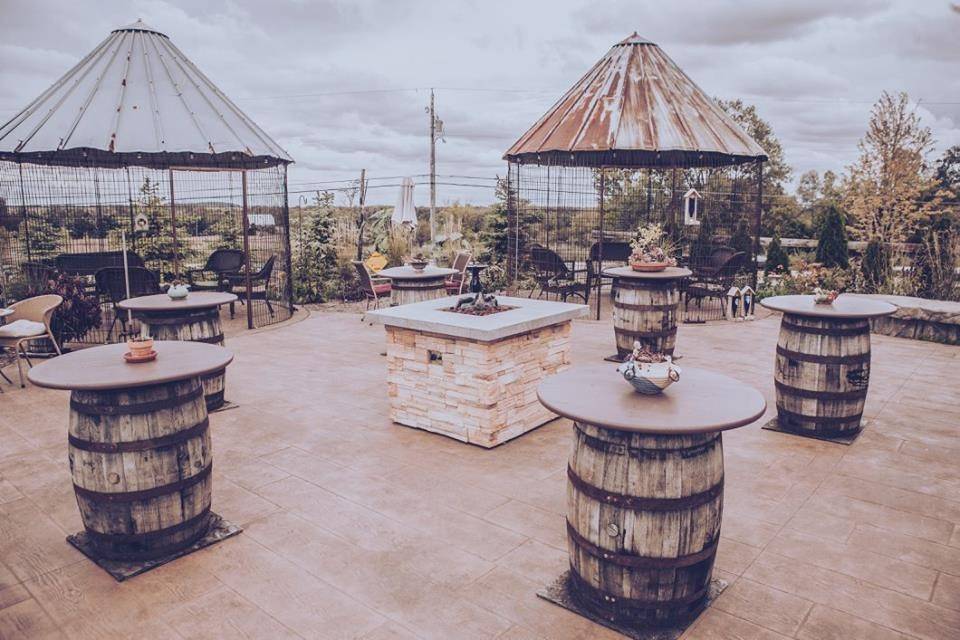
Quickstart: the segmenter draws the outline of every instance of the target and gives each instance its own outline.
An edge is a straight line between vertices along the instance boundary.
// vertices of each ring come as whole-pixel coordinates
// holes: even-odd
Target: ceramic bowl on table
[[[659,394],[673,383],[679,380],[681,369],[673,364],[671,357],[667,356],[665,362],[653,363],[640,362],[630,359],[623,362],[616,370],[629,382],[638,393],[649,395]]]

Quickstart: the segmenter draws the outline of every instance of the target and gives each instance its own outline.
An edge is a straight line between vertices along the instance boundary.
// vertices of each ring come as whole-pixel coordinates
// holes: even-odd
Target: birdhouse
[[[724,316],[726,320],[732,320],[736,321],[740,319],[742,311],[742,294],[740,289],[735,286],[730,288],[725,297]]]
[[[702,197],[695,189],[691,188],[684,194],[684,224],[695,226],[700,225],[700,219],[702,204]]]
[[[755,291],[748,285],[741,289],[741,306],[744,319],[751,321],[755,319],[755,306],[756,302],[755,295]]]
[[[134,230],[138,232],[145,232],[149,231],[149,220],[144,213],[138,213],[134,219]]]

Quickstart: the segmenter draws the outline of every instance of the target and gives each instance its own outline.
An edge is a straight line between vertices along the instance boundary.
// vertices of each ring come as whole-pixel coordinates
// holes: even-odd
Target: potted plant
[[[669,266],[673,266],[677,263],[671,256],[675,249],[675,245],[668,237],[660,224],[653,223],[639,226],[631,244],[632,252],[628,260],[633,270],[644,272],[652,272],[663,271]]]
[[[154,349],[154,340],[144,331],[138,336],[128,338],[127,343],[128,353],[124,354],[124,358],[129,362],[145,362],[154,359],[157,355]]]
[[[171,282],[167,290],[167,295],[173,300],[178,300],[185,299],[189,293],[189,285],[178,279]]]
[[[673,364],[671,357],[649,350],[639,342],[635,342],[633,351],[617,369],[624,379],[629,382],[638,393],[649,395],[659,394],[674,382],[680,379],[681,369]]]
[[[419,252],[409,259],[408,263],[414,270],[419,271],[423,271],[428,264],[428,259],[424,256],[422,252]]]

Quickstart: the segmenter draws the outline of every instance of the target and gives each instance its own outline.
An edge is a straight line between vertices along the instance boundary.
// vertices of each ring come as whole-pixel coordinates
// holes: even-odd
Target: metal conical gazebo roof
[[[538,121],[506,152],[504,159],[516,162],[545,162],[594,166],[683,166],[688,167],[736,164],[767,159],[764,150],[710,98],[656,45],[656,44],[634,34],[614,46]]]
[[[286,152],[247,116],[178,49],[166,35],[139,21],[115,30],[88,55],[0,129],[0,159],[47,164],[94,166],[138,165],[159,168],[174,166],[241,168],[253,169],[293,162]]]

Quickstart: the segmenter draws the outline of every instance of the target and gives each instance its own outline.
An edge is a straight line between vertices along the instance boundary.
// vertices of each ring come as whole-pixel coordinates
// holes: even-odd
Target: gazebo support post
[[[176,280],[180,278],[179,247],[176,226],[177,226],[176,215],[173,167],[168,169],[170,197],[171,238],[173,244],[174,276]]]
[[[604,211],[605,189],[605,167],[600,167],[600,174],[599,205],[599,231],[598,262],[599,268],[597,276],[596,295],[595,294],[597,306],[596,319],[600,320],[601,311],[602,279],[599,272],[602,271],[603,259],[604,233]]]
[[[763,160],[757,161],[757,198],[754,225],[754,248],[752,276],[752,282],[751,286],[755,291],[758,287],[758,270],[759,266],[758,259],[761,248],[760,239],[762,216],[763,178]]]
[[[283,181],[283,210],[284,224],[287,231],[285,235],[285,240],[287,283],[290,288],[290,295],[288,295],[286,301],[292,315],[295,310],[293,303],[292,260],[292,251],[290,237],[290,216],[288,198],[287,169],[284,164],[283,169],[284,178]],[[359,230],[359,235],[358,244],[362,246],[363,240],[363,226]],[[302,232],[302,223],[301,225],[301,234]],[[265,296],[267,295],[265,288]]]
[[[23,218],[25,243],[26,243],[27,262],[32,262],[32,257],[29,227],[29,217],[27,211],[26,201],[23,180],[23,170],[22,163],[18,162],[19,184],[21,204],[21,210]]]
[[[248,203],[248,193],[247,174],[246,169],[241,171],[242,181],[242,216],[243,236],[245,277],[246,313],[247,317],[248,329],[254,329],[252,305],[252,292],[249,236]]]

